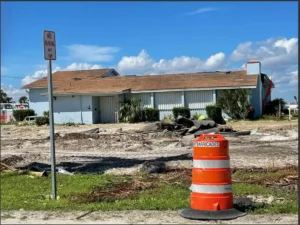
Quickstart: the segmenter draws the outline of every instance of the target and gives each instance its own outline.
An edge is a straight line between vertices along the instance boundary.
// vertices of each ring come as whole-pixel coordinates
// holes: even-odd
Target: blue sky
[[[288,101],[293,101],[293,96],[298,94],[298,2],[1,2],[1,88],[16,98],[24,93],[19,89],[22,85],[40,78],[46,75],[46,62],[43,57],[42,30],[52,30],[56,32],[57,52],[57,60],[53,62],[53,70],[102,68],[103,67],[113,67],[123,74],[151,74],[242,69],[242,65],[248,60],[255,59],[262,61],[262,70],[272,76],[277,88],[273,92],[273,97],[282,97]]]

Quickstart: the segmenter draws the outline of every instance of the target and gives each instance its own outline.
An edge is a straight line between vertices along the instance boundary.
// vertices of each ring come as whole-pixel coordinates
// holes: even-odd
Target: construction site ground
[[[56,162],[58,166],[62,166],[68,171],[74,171],[85,174],[94,173],[99,173],[119,175],[130,175],[138,173],[142,165],[148,161],[162,161],[166,163],[168,169],[188,170],[192,169],[192,155],[194,135],[188,135],[181,137],[170,132],[151,132],[146,130],[147,123],[137,124],[102,124],[69,126],[55,125],[56,141]],[[230,160],[231,168],[250,171],[269,169],[274,169],[298,166],[298,121],[249,121],[229,122],[228,124],[238,131],[255,130],[257,134],[234,137],[226,137],[230,142]],[[1,223],[61,223],[62,219],[66,223],[114,223],[187,223],[199,223],[199,221],[192,221],[181,218],[176,211],[120,211],[93,212],[81,219],[75,219],[85,212],[51,212],[13,211],[3,210],[1,205]],[[31,165],[37,165],[46,168],[50,166],[49,133],[49,127],[2,125],[1,130],[1,161],[10,166],[21,168],[25,168]],[[224,223],[267,223],[290,224],[297,223],[298,215],[281,215],[248,215],[232,221],[228,221]],[[86,135],[77,132],[87,130],[99,127],[100,134]],[[220,223],[215,220],[208,223]]]

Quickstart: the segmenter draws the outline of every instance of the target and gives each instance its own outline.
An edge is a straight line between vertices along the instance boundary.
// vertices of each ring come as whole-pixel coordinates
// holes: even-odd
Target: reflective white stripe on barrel
[[[216,168],[230,168],[230,161],[228,160],[193,160],[193,167],[196,168],[208,169],[209,168],[215,169]]]
[[[232,185],[202,185],[192,184],[190,190],[191,188],[192,192],[202,193],[209,194],[216,194],[231,193],[232,191]]]

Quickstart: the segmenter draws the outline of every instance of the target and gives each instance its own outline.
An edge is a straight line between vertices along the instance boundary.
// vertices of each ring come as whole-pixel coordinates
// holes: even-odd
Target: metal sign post
[[[56,174],[56,165],[55,150],[54,129],[54,122],[53,105],[53,101],[52,80],[52,69],[51,60],[56,60],[56,48],[55,33],[52,31],[45,31],[43,32],[44,42],[44,56],[45,60],[48,60],[47,70],[48,86],[49,109],[49,116],[50,138],[50,143],[51,159],[51,163],[52,185],[52,197],[53,199],[57,199],[57,195]]]

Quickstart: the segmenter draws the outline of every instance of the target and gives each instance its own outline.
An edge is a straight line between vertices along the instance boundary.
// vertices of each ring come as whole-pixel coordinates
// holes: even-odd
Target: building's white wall
[[[247,75],[256,75],[261,74],[261,64],[258,62],[248,62],[247,65]]]
[[[37,115],[38,116],[43,116],[43,112],[46,111],[50,110],[49,109],[48,97],[44,95],[41,95],[41,93],[47,93],[48,89],[46,88],[42,88],[38,89],[30,89],[29,92],[29,105],[30,109],[33,109]]]
[[[93,96],[92,98],[92,102],[93,118],[93,123],[96,124],[100,123],[100,97],[96,96]]]
[[[75,97],[69,96],[56,96],[56,100],[53,101],[54,115],[54,123],[58,124],[62,124],[70,122],[78,123],[82,123],[81,117],[81,113],[80,96],[73,96]]]
[[[153,96],[154,107],[159,109],[160,120],[167,114],[172,114],[172,109],[175,107],[180,107],[185,106],[191,109],[191,115],[194,115],[195,113],[206,114],[205,107],[208,105],[214,104],[214,93],[213,89],[208,91],[190,91],[164,92],[154,93]],[[146,107],[151,107],[151,93],[138,93],[131,96],[139,96]]]
[[[101,96],[100,99],[100,122],[103,123],[112,123],[116,122],[115,112],[119,111],[118,110],[118,103],[119,97],[117,96]]]
[[[256,88],[251,90],[251,98],[250,102],[253,107],[255,111],[255,117],[260,117],[262,114],[262,83],[259,74],[257,82],[257,86]]]
[[[82,113],[83,123],[86,124],[93,124],[93,117],[92,100],[92,96],[82,96]]]
[[[191,116],[192,116],[197,113],[199,114],[206,115],[206,106],[215,104],[214,101],[214,91],[213,90],[209,90],[205,91],[185,91],[185,106],[191,109]]]
[[[54,122],[58,124],[62,124],[70,122],[79,123],[91,124],[93,123],[92,102],[92,97],[90,96],[56,96],[56,101],[55,99],[53,103],[54,111]]]
[[[154,94],[154,98],[155,108],[159,109],[160,110],[171,110],[175,107],[182,107],[183,105],[182,106],[181,92],[162,92],[160,93],[156,93]]]
[[[182,103],[182,92],[162,92],[160,93],[155,93],[154,96],[154,102],[155,108],[159,109],[159,114],[161,120],[166,114],[172,114],[172,109],[175,107],[180,107],[184,106]]]
[[[132,97],[136,97],[140,98],[144,107],[148,108],[152,108],[151,101],[151,93],[139,93],[135,94],[132,94]]]

